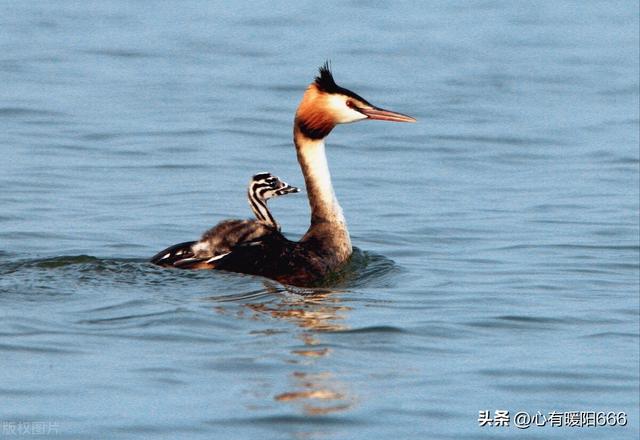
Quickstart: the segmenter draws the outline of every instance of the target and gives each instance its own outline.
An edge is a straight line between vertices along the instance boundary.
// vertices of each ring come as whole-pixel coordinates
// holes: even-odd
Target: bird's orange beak
[[[391,121],[398,122],[416,122],[416,119],[407,115],[375,107],[369,108],[358,108],[358,111],[365,115],[370,119]]]

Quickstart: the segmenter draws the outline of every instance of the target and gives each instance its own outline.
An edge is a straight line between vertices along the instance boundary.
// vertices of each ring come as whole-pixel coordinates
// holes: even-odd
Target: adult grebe
[[[228,254],[208,263],[207,268],[265,276],[286,284],[309,286],[316,284],[329,274],[340,268],[352,254],[352,247],[344,216],[335,196],[326,157],[324,140],[336,125],[370,119],[400,122],[415,122],[414,118],[399,113],[377,108],[358,95],[337,85],[327,63],[320,68],[319,74],[308,87],[296,112],[294,123],[294,141],[298,160],[304,176],[311,212],[311,225],[299,242],[289,241],[278,230],[257,239],[238,244]]]
[[[249,184],[247,193],[249,205],[257,220],[227,220],[221,222],[204,233],[199,241],[184,242],[171,247],[159,253],[150,260],[155,264],[183,268],[209,268],[210,261],[214,261],[229,252],[232,248],[240,243],[253,240],[276,231],[280,231],[280,226],[276,221],[267,206],[267,201],[274,197],[299,192],[298,188],[290,185],[270,173],[260,173],[253,176]]]

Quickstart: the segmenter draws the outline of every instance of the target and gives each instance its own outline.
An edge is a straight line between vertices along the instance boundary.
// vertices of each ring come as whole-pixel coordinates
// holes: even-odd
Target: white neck
[[[338,265],[347,260],[352,252],[351,242],[342,210],[336,198],[333,188],[325,151],[324,139],[312,139],[304,135],[296,124],[294,131],[294,140],[296,147],[298,160],[304,176],[311,212],[311,225],[301,241],[307,241],[316,242],[319,249],[331,255],[332,264]]]
[[[326,222],[331,223],[346,224],[345,219],[341,208],[336,198],[332,184],[331,177],[325,152],[325,145],[323,139],[317,140],[313,140],[301,135],[296,135],[295,140],[298,158],[304,177],[311,210],[311,224]]]

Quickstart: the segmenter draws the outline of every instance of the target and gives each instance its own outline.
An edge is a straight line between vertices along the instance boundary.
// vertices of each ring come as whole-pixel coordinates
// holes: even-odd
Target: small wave
[[[83,52],[93,55],[104,56],[116,58],[127,58],[132,59],[149,58],[158,57],[158,55],[153,53],[144,52],[135,50],[115,49],[102,49],[98,50],[88,50]]]
[[[367,286],[380,286],[390,279],[388,276],[400,270],[394,261],[382,255],[367,251],[363,251],[354,247],[352,256],[348,263],[339,271],[326,277],[317,287],[353,288]]]
[[[67,256],[51,258],[22,260],[10,262],[5,262],[0,265],[0,274],[6,275],[14,273],[24,269],[39,268],[45,268],[43,269],[63,267],[70,265],[77,264],[94,263],[98,261],[97,258],[84,255],[78,256]]]
[[[244,292],[236,294],[223,295],[209,298],[218,302],[242,302],[261,299],[267,297],[269,297],[275,292],[270,289],[260,289],[258,290],[253,290],[248,292]]]
[[[274,139],[280,139],[282,136],[274,131],[254,130],[230,129],[222,129],[218,132],[224,133],[242,135],[253,137],[261,139],[269,138]]]
[[[2,107],[0,110],[0,117],[9,116],[63,116],[66,114],[59,112],[47,110],[34,109],[19,107]]]
[[[15,344],[0,344],[0,352],[7,352],[11,353],[18,352],[24,352],[38,354],[77,354],[82,353],[82,351],[69,349],[70,348],[62,348],[54,347],[50,345],[44,346],[29,345]]]
[[[632,251],[637,252],[640,248],[638,245],[614,245],[568,244],[519,244],[506,246],[493,249],[492,250],[504,251],[519,250],[548,249],[580,250],[589,250],[606,251],[604,250]]]
[[[92,290],[97,287],[104,286],[126,288],[140,281],[149,285],[154,285],[162,282],[157,279],[160,275],[156,274],[151,266],[146,264],[146,260],[134,259],[104,259],[86,255],[76,255],[45,258],[0,262],[0,289],[5,295],[1,298],[9,302],[13,296],[25,297],[40,301],[43,297],[59,298],[77,292],[77,286],[91,286]]]
[[[206,422],[204,422],[212,426],[223,426],[227,425],[232,426],[239,424],[249,425],[262,424],[270,426],[302,425],[325,426],[337,425],[335,426],[356,425],[364,423],[353,417],[345,417],[325,416],[317,418],[311,418],[304,415],[274,415],[272,416],[237,418],[232,418],[216,419]]]
[[[328,333],[353,334],[381,333],[406,333],[406,330],[393,326],[382,325],[378,326],[372,326],[355,328],[340,330],[333,330]]]
[[[526,145],[553,146],[558,144],[558,141],[547,138],[524,137],[506,136],[494,136],[472,135],[435,135],[432,139],[447,141],[454,141],[503,145]]]
[[[38,260],[33,260],[33,265],[37,267],[48,268],[53,268],[62,267],[70,265],[81,264],[96,264],[100,262],[98,258],[86,255],[81,255],[77,256],[64,256],[50,259]]]
[[[549,330],[557,326],[562,325],[567,323],[566,320],[555,318],[541,317],[508,315],[510,316],[500,316],[473,322],[466,325],[477,328],[496,329],[526,329]]]

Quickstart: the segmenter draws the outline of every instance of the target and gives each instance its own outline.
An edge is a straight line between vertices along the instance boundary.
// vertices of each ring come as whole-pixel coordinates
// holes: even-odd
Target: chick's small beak
[[[291,193],[295,193],[300,192],[300,189],[296,187],[284,183],[281,188],[277,190],[277,194],[279,195],[283,195]]]
[[[416,119],[407,115],[375,107],[369,108],[358,108],[358,111],[365,115],[370,119],[379,120],[383,120],[397,122],[416,122]]]

